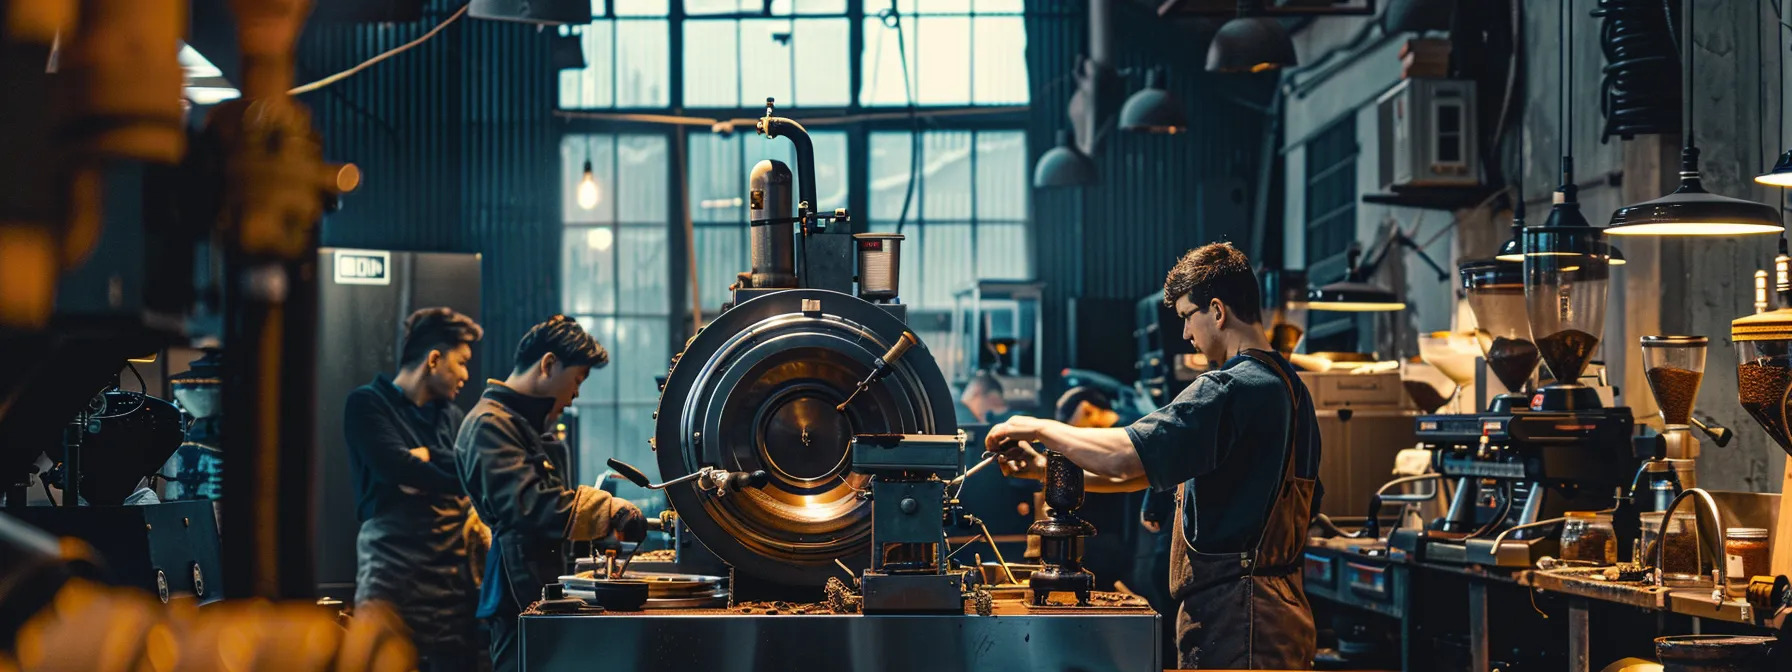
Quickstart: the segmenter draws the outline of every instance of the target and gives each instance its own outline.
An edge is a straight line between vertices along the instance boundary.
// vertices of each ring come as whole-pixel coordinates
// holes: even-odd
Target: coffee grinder
[[[1476,336],[1489,372],[1501,385],[1505,392],[1495,397],[1487,410],[1496,414],[1530,406],[1526,390],[1540,361],[1538,349],[1532,341],[1526,313],[1523,267],[1521,263],[1494,259],[1466,261],[1460,267],[1461,284],[1477,323]]]
[[[1631,438],[1634,424],[1628,407],[1604,408],[1596,391],[1577,381],[1597,348],[1603,328],[1611,249],[1578,212],[1578,205],[1571,201],[1558,203],[1547,225],[1524,229],[1524,262],[1473,262],[1463,265],[1463,282],[1480,326],[1480,335],[1490,370],[1508,390],[1484,413],[1466,416],[1422,416],[1416,435],[1434,454],[1433,468],[1456,485],[1447,514],[1424,531],[1403,531],[1392,539],[1393,545],[1437,562],[1523,567],[1558,551],[1549,522],[1569,510],[1595,510],[1610,507],[1614,494],[1629,485],[1637,465]],[[1547,366],[1553,380],[1525,398],[1522,393],[1538,358]],[[1527,328],[1516,325],[1519,314],[1525,315]]]
[[[1739,400],[1742,406],[1780,447],[1792,456],[1792,403],[1788,400],[1792,392],[1792,307],[1742,317],[1732,322],[1731,338],[1738,354],[1737,380]],[[1772,545],[1769,573],[1776,575],[1792,574],[1792,496],[1781,496]],[[1792,459],[1788,459],[1781,492],[1792,492]]]
[[[1701,450],[1700,441],[1692,430],[1696,428],[1705,433],[1721,447],[1728,444],[1731,434],[1728,429],[1693,416],[1694,408],[1703,377],[1708,341],[1704,336],[1655,335],[1641,337],[1640,344],[1649,388],[1657,404],[1664,427],[1655,446],[1656,452],[1643,466],[1633,484],[1631,496],[1645,511],[1660,511],[1681,489],[1697,487],[1695,464]]]

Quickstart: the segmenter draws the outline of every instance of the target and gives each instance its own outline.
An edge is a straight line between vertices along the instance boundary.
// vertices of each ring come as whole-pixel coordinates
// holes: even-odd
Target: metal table
[[[522,671],[533,672],[572,670],[629,670],[647,672],[700,669],[709,672],[852,670],[856,672],[930,670],[936,672],[1032,672],[1037,670],[1128,671],[1161,671],[1158,616],[1148,609],[1051,610],[1033,613],[1018,602],[997,601],[995,615],[769,615],[732,613],[725,610],[679,610],[598,614],[529,614],[520,618],[519,645]]]

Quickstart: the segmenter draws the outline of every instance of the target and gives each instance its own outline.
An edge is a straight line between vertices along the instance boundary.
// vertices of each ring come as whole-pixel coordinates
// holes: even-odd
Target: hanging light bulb
[[[583,167],[583,175],[577,187],[576,195],[578,204],[581,209],[588,210],[594,209],[600,201],[600,193],[595,178],[591,161],[586,160]]]

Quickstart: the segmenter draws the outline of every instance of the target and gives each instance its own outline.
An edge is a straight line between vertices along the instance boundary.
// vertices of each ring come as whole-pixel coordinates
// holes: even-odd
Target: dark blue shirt
[[[1166,491],[1186,482],[1187,488],[1182,503],[1186,538],[1203,553],[1244,552],[1254,547],[1282,482],[1291,431],[1296,431],[1294,475],[1316,480],[1322,452],[1309,394],[1298,382],[1295,369],[1273,352],[1270,356],[1294,384],[1302,398],[1303,418],[1291,423],[1290,395],[1282,377],[1259,361],[1243,355],[1233,356],[1221,369],[1200,375],[1169,404],[1125,428],[1155,490]],[[1312,506],[1317,512],[1320,494],[1316,491]]]

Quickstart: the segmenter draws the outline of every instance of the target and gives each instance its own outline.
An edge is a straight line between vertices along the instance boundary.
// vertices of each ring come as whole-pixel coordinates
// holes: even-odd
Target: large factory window
[[[761,0],[686,0],[686,12],[693,15],[683,23],[683,104],[690,108],[729,108],[762,106],[766,97],[775,97],[780,105],[796,107],[845,107],[850,101],[850,23],[845,17],[845,0],[804,0],[791,7],[790,0],[778,0],[770,4],[774,18],[743,18],[700,16],[761,11]]]
[[[900,0],[897,4],[899,15],[889,14],[890,0],[863,0],[864,6],[861,106],[1013,105],[1023,105],[1029,102],[1029,81],[1025,58],[1026,37],[1022,0]]]
[[[748,214],[743,196],[751,166],[763,159],[776,159],[796,170],[793,145],[786,140],[741,134],[726,137],[699,130],[688,135],[690,198],[698,276],[697,285],[704,312],[714,314],[729,297],[727,289],[737,273],[749,268],[746,221]],[[843,207],[848,203],[847,134],[839,131],[810,131],[815,150],[817,195],[822,208]]]
[[[562,27],[562,34],[578,33],[582,40],[587,68],[560,71],[559,106],[563,109],[630,109],[665,108],[671,105],[671,62],[667,0],[616,0],[608,18],[595,18],[591,24],[572,28]],[[605,0],[593,0],[594,17],[605,17]]]
[[[899,221],[905,237],[900,274],[903,298],[918,313],[917,330],[929,344],[949,344],[948,323],[929,325],[927,314],[947,315],[953,306],[953,294],[978,279],[1024,279],[1032,277],[1027,222],[1026,143],[1023,131],[927,131],[917,141],[909,131],[875,132],[869,136],[869,230],[896,231]]]
[[[664,372],[669,356],[668,220],[670,138],[659,134],[593,134],[564,136],[562,143],[564,234],[562,268],[563,312],[574,317],[610,351],[611,364],[591,374],[577,399],[579,481],[589,482],[603,470],[603,460],[612,456],[637,465],[654,463],[647,441],[652,434],[652,415],[658,396],[653,377]],[[581,208],[577,194],[585,162],[590,162],[598,196],[595,208]]]
[[[1305,257],[1310,282],[1316,286],[1341,280],[1347,272],[1346,249],[1356,237],[1357,165],[1359,151],[1355,116],[1347,116],[1316,136],[1306,144],[1305,217]],[[1356,313],[1312,313],[1307,338],[1307,351],[1354,351],[1356,346],[1357,324]]]

